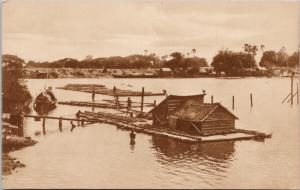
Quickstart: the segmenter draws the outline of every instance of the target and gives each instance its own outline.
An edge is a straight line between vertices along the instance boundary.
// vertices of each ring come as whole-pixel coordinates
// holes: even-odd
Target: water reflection
[[[179,176],[187,172],[193,176],[195,181],[201,179],[206,183],[211,183],[213,180],[215,184],[216,183],[222,181],[226,176],[227,171],[235,157],[235,149],[233,141],[221,142],[199,143],[193,143],[180,141],[168,138],[165,138],[157,136],[152,136],[152,143],[155,156],[158,162],[162,164],[164,168],[173,168],[172,175]],[[193,181],[193,178],[188,179]]]

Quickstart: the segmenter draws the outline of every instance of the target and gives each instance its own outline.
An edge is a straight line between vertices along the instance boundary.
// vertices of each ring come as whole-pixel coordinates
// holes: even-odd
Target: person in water
[[[137,136],[136,135],[133,129],[131,129],[130,138],[133,139]]]

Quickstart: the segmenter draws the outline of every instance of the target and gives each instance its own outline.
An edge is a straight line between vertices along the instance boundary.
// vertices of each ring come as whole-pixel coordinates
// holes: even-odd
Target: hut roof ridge
[[[231,115],[236,119],[239,119],[227,109],[219,103],[202,103],[192,100],[188,100],[187,102],[183,102],[178,108],[173,111],[172,115],[174,115],[182,117],[183,119],[192,120],[196,120],[202,122],[206,120],[209,116],[211,114],[219,107],[220,107],[230,114]]]

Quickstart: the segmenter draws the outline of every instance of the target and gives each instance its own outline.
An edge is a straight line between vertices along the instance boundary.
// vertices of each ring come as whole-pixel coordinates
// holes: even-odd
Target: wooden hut
[[[196,102],[203,103],[205,94],[200,94],[196,95],[186,96],[181,96],[169,95],[166,99],[159,103],[156,107],[149,111],[152,113],[153,117],[153,125],[160,126],[164,126],[169,124],[169,113],[170,113],[176,109],[179,105],[189,100],[193,100]]]
[[[166,99],[154,109],[150,111],[153,115],[153,125],[158,125],[170,128],[192,134],[197,135],[206,135],[223,134],[231,132],[235,127],[235,120],[239,119],[219,103],[203,103],[203,95],[197,95],[200,97],[194,96],[185,97],[185,100],[179,101],[177,95]],[[172,103],[174,100],[175,99],[175,103]]]

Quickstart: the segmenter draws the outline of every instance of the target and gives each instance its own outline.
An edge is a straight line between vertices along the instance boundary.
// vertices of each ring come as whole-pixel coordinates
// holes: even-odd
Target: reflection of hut
[[[169,121],[169,113],[175,110],[180,104],[185,102],[189,100],[193,100],[197,102],[203,103],[204,97],[205,94],[198,94],[200,95],[184,96],[180,96],[170,95],[164,100],[149,112],[152,113],[153,117],[153,125],[164,126],[164,125],[168,125]]]
[[[180,161],[184,162],[184,159],[191,159],[191,157],[196,157],[200,159],[195,159],[195,162],[199,162],[200,165],[204,163],[202,158],[214,158],[210,160],[218,162],[221,161],[230,160],[230,158],[233,154],[235,150],[234,145],[235,141],[212,142],[206,143],[194,144],[187,142],[182,141],[178,141],[174,139],[166,138],[158,136],[152,136],[152,141],[153,147],[159,154],[159,155],[163,154],[162,159],[170,160],[166,158],[172,158],[171,160],[176,161]],[[162,162],[165,163],[167,162]]]
[[[219,103],[209,104],[211,103],[203,103],[203,98],[205,94],[199,94],[201,95],[189,96],[169,96],[156,107],[150,111],[153,115],[153,125],[157,125],[166,127],[192,134],[197,135],[205,135],[222,134],[231,132],[235,127],[235,120],[239,119]]]

